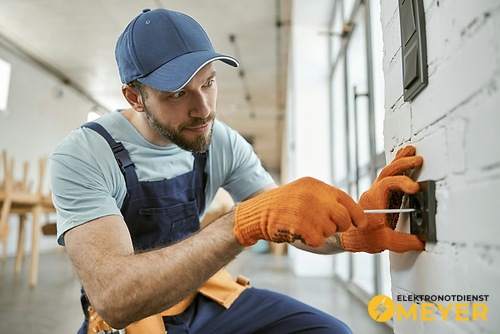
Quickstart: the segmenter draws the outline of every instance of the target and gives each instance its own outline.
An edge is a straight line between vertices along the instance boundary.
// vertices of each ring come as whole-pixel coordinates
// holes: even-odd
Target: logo
[[[395,312],[396,307],[392,299],[387,296],[383,295],[380,295],[373,297],[368,306],[368,311],[370,316],[375,320],[379,322],[385,322],[392,318]]]
[[[405,303],[405,307],[400,303],[395,304],[391,298],[385,295],[379,295],[372,298],[368,306],[369,315],[377,322],[385,322],[394,317],[394,320],[400,321],[404,318],[410,320],[416,321],[419,315],[422,321],[433,321],[437,320],[447,321],[449,315],[456,321],[479,321],[477,320],[487,321],[488,308],[486,304],[479,302],[488,301],[489,295],[397,295],[397,301],[412,302],[411,306]]]

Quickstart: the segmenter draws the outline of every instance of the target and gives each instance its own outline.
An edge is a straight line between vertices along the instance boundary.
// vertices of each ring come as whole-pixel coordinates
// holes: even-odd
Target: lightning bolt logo
[[[376,307],[373,313],[376,314],[378,320],[378,316],[382,311],[382,315],[389,307],[389,305],[386,305],[389,303],[385,303],[387,299],[387,298],[388,297],[384,298],[382,302]]]
[[[379,322],[383,322],[387,321],[393,317],[395,310],[395,305],[391,298],[387,296],[383,295],[380,295],[373,297],[368,306],[368,311],[371,317],[375,320]]]

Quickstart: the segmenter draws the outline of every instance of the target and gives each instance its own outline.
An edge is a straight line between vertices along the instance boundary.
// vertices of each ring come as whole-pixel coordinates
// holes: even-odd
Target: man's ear
[[[138,112],[143,112],[144,110],[144,102],[141,95],[139,91],[133,87],[127,84],[123,84],[122,87],[122,93],[125,98],[132,108]]]

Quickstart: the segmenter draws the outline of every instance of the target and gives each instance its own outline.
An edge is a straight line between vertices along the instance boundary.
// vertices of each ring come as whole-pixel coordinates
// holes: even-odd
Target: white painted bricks
[[[436,219],[438,243],[427,243],[425,252],[391,253],[391,269],[393,298],[400,294],[488,294],[488,321],[455,322],[455,313],[449,313],[447,322],[442,320],[442,314],[435,308],[435,322],[394,321],[395,333],[497,333],[500,326],[500,240],[500,219],[497,211],[500,201],[500,2],[492,0],[473,1],[463,0],[424,0],[428,54],[429,84],[412,103],[404,103],[403,98],[398,0],[385,1],[381,2],[384,43],[384,72],[386,89],[384,135],[387,160],[391,161],[398,148],[411,144],[416,146],[418,154],[424,156],[424,167],[414,176],[420,180],[432,179],[437,181],[436,197],[438,202]],[[397,231],[408,231],[408,219],[403,216]],[[419,317],[422,305],[418,306]]]

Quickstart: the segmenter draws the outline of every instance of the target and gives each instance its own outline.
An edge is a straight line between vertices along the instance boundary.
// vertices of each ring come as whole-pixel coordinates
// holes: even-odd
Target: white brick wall
[[[387,161],[391,161],[398,148],[410,144],[416,146],[418,154],[424,156],[424,165],[418,176],[418,180],[437,180],[438,211],[436,216],[438,243],[427,243],[425,252],[419,253],[391,254],[392,293],[394,298],[399,294],[489,294],[487,320],[456,322],[454,310],[449,312],[447,321],[443,321],[441,313],[434,308],[436,321],[430,322],[407,320],[394,322],[395,333],[498,333],[500,326],[500,219],[496,209],[500,203],[500,2],[496,0],[424,0],[426,19],[429,83],[412,104],[403,102],[401,51],[398,0],[382,0],[381,4],[384,41],[384,72],[386,89],[384,133]],[[408,231],[407,217],[403,217],[397,230]]]

